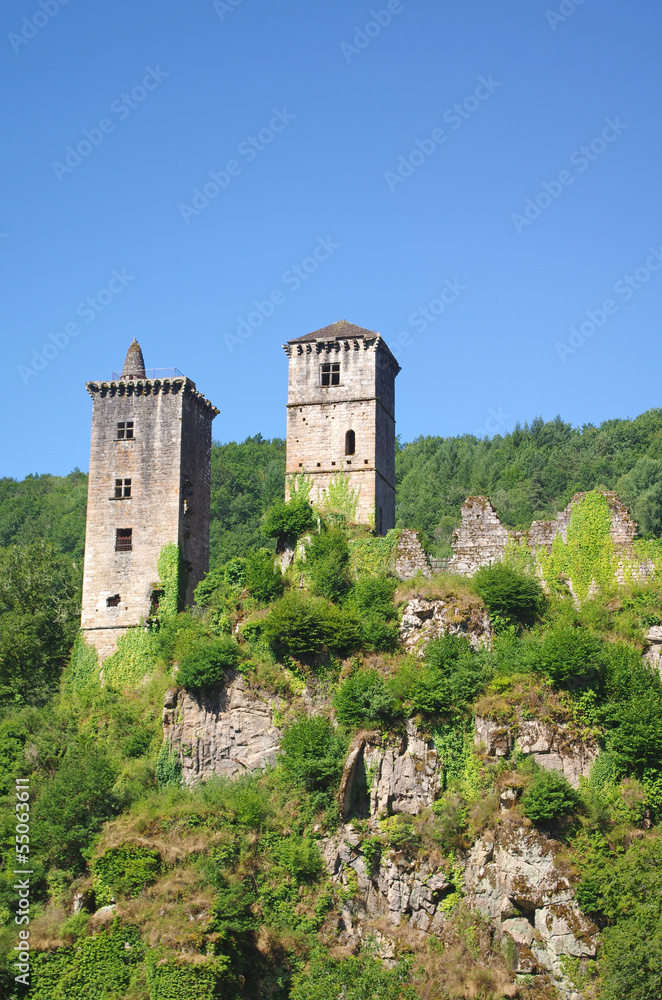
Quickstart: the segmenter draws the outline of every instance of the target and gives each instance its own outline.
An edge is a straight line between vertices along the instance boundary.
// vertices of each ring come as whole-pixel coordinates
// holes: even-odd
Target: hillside
[[[197,608],[181,613],[169,581],[150,629],[130,632],[100,672],[95,653],[77,637],[84,474],[2,482],[0,517],[5,545],[0,551],[0,851],[0,996],[36,1000],[241,1000],[498,1000],[656,1000],[662,992],[662,684],[662,579],[640,578],[610,548],[608,525],[591,522],[606,503],[591,488],[615,487],[630,499],[647,533],[657,535],[660,410],[636,418],[575,432],[558,421],[524,428],[499,440],[420,438],[397,452],[399,521],[426,531],[430,546],[441,553],[467,493],[488,493],[506,524],[521,525],[562,508],[575,490],[589,491],[541,581],[523,552],[470,578],[438,574],[401,581],[393,575],[397,531],[379,540],[335,513],[318,527],[306,500],[282,504],[283,442],[260,439],[215,447],[213,456],[214,568],[196,591]],[[30,860],[30,989],[15,981],[17,877],[21,854]],[[269,548],[278,538],[311,534],[311,540],[282,573]],[[16,779],[29,779],[29,798],[17,797]],[[17,823],[29,823],[29,842],[17,839]]]

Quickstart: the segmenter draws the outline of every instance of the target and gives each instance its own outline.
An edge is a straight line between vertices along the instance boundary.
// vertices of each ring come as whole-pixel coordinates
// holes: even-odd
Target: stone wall
[[[449,564],[449,571],[471,576],[481,567],[503,560],[508,545],[526,545],[534,552],[540,548],[550,551],[555,537],[560,536],[565,543],[573,507],[585,497],[587,493],[581,492],[574,495],[568,506],[551,521],[534,521],[528,531],[520,531],[509,529],[503,525],[488,498],[484,496],[472,496],[467,498],[462,508],[462,522],[455,530],[452,542],[453,556]],[[620,500],[615,492],[603,492],[611,513],[611,535],[616,551],[629,558],[633,555],[632,545],[636,532],[636,525],[631,519],[627,508]]]
[[[430,576],[431,572],[429,563],[422,546],[417,532],[410,529],[401,529],[396,547],[394,571],[396,575],[402,579],[408,579],[420,573],[425,576]]]

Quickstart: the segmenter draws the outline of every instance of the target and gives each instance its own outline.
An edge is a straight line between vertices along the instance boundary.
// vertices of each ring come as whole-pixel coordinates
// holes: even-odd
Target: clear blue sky
[[[0,476],[87,469],[91,404],[83,382],[112,375],[135,335],[150,367],[177,366],[221,409],[213,430],[220,441],[285,434],[286,366],[281,343],[342,318],[378,331],[398,353],[397,429],[404,441],[421,434],[494,433],[539,415],[584,424],[662,406],[659,333],[662,308],[661,74],[662,9],[657,1],[545,0],[395,0],[365,4],[343,0],[251,0],[85,4],[80,0],[15,0],[2,6],[0,40],[5,150],[0,245],[3,276],[3,442]],[[278,290],[277,305],[246,340],[235,337],[238,322]]]

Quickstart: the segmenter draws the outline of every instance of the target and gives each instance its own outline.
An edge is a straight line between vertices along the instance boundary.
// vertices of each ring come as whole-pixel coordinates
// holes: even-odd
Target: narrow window
[[[355,455],[355,432],[352,430],[347,430],[345,437],[345,455]]]
[[[106,602],[106,606],[110,608],[111,607],[118,607],[120,603],[120,596],[121,595],[117,594],[113,596],[107,597]]]
[[[120,440],[133,439],[134,435],[134,421],[117,422],[117,439]]]
[[[320,370],[321,386],[335,386],[340,384],[340,363],[327,363],[320,366]]]
[[[118,528],[116,531],[116,540],[115,551],[132,551],[132,528]]]
[[[115,479],[115,499],[130,498],[131,496],[131,479],[123,479]]]

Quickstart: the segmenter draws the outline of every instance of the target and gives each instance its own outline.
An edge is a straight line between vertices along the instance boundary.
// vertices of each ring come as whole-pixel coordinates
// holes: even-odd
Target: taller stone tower
[[[289,359],[289,367],[286,472],[288,497],[293,476],[305,474],[313,483],[311,498],[316,503],[328,501],[330,487],[337,488],[344,481],[357,499],[356,521],[373,527],[382,535],[395,525],[395,378],[400,370],[398,363],[379,334],[342,321],[290,341],[283,347]]]
[[[175,369],[146,371],[142,352],[135,339],[129,348],[123,370],[109,381],[89,382],[85,386],[93,401],[93,408],[81,627],[87,640],[97,648],[100,660],[112,653],[121,634],[149,618],[158,605],[160,591],[157,561],[162,548],[169,543],[179,544],[187,572],[186,604],[193,603],[193,591],[209,567],[211,422],[219,411],[197,390],[195,384]]]

